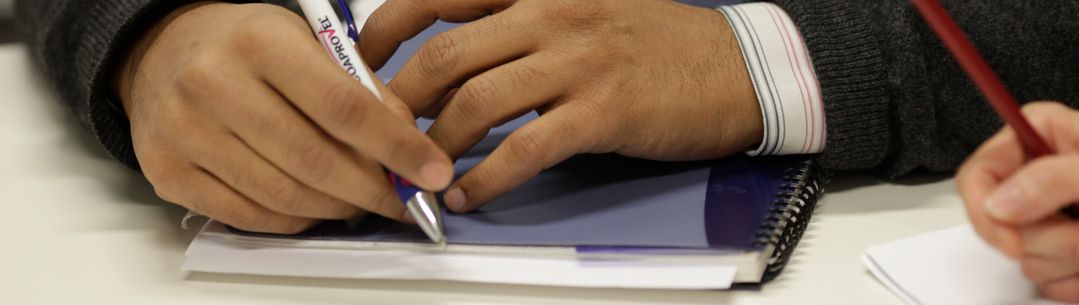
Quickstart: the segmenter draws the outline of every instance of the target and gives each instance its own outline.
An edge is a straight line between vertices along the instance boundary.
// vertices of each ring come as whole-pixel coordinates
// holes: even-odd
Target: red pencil
[[[979,89],[1000,117],[1015,130],[1029,158],[1032,159],[1054,153],[1042,138],[1037,134],[1021,113],[1019,105],[1016,100],[976,50],[967,37],[952,19],[938,0],[911,0],[919,12]],[[1075,218],[1079,213],[1079,205],[1074,205],[1069,212]]]

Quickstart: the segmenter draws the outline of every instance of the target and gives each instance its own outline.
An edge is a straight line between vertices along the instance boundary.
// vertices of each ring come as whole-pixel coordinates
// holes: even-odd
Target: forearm
[[[908,3],[904,1],[781,0],[776,2],[790,14],[805,38],[820,80],[827,120],[828,140],[824,154],[819,158],[824,166],[835,169],[872,169],[889,176],[897,176],[918,168],[941,172],[953,170],[968,153],[1000,127],[1000,123],[962,72]],[[1068,49],[1079,39],[1079,24],[1063,20],[1074,20],[1077,3],[1062,1],[997,1],[993,3],[962,1],[946,1],[946,5],[971,38],[1020,100],[1053,99],[1075,102],[1079,99],[1079,89],[1074,85],[1079,78],[1079,57]]]

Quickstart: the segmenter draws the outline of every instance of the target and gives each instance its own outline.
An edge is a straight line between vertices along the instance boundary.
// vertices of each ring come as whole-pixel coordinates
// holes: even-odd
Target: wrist
[[[185,14],[201,7],[220,2],[214,1],[203,1],[175,7],[162,15],[158,20],[146,22],[149,27],[143,32],[134,34],[135,37],[128,41],[132,42],[128,48],[119,55],[121,59],[117,61],[117,65],[111,74],[111,88],[113,95],[119,99],[126,115],[131,117],[135,99],[132,94],[139,77],[139,72],[145,72],[142,63],[147,54],[154,47],[165,30],[171,24]]]
[[[707,48],[716,52],[712,58],[718,61],[714,66],[719,68],[715,69],[707,91],[722,94],[713,98],[716,103],[721,104],[719,116],[727,123],[724,129],[728,131],[726,138],[730,139],[729,143],[730,147],[740,150],[750,149],[757,146],[763,140],[764,128],[762,112],[756,90],[736,34],[730,23],[725,15],[709,8],[707,13],[712,21],[711,28],[716,29],[716,38],[711,41],[712,45]]]

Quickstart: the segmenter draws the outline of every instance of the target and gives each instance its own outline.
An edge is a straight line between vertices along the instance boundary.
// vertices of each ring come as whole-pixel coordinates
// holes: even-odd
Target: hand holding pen
[[[350,9],[346,0],[339,0],[338,4],[342,11],[347,24],[347,35],[341,23],[336,17],[330,4],[324,0],[298,0],[312,30],[331,58],[345,71],[379,100],[383,100],[379,86],[380,82],[376,80],[354,46],[359,41],[359,35]],[[407,210],[405,218],[416,223],[431,240],[441,246],[445,246],[446,240],[443,229],[442,213],[437,199],[433,193],[420,188],[390,172],[387,177]],[[411,115],[405,120],[412,120]]]
[[[245,230],[276,233],[297,233],[325,219],[347,219],[369,212],[404,221],[406,211],[385,173],[384,166],[424,189],[438,190],[447,186],[453,177],[451,159],[415,126],[410,112],[388,91],[381,91],[382,101],[342,70],[326,53],[302,18],[293,12],[276,5],[200,2],[179,8],[147,30],[118,69],[114,87],[129,120],[134,151],[142,171],[162,198],[214,219]]]

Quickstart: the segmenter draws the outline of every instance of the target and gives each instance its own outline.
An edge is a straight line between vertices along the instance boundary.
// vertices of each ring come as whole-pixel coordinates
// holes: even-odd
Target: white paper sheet
[[[204,229],[189,246],[183,270],[202,272],[286,276],[367,279],[443,280],[490,283],[585,287],[684,289],[727,289],[733,283],[737,267],[718,264],[668,264],[645,262],[585,262],[569,259],[553,259],[441,253],[426,251],[319,249],[240,243],[217,234],[207,234]],[[221,225],[211,222],[207,228]]]
[[[1017,264],[993,249],[978,238],[970,226],[966,225],[897,241],[869,248],[863,260],[867,267],[875,277],[900,297],[912,304],[935,305],[975,304],[986,305],[1017,305],[1028,304],[1045,305],[1064,304],[1041,299],[1032,283],[1026,280]]]

